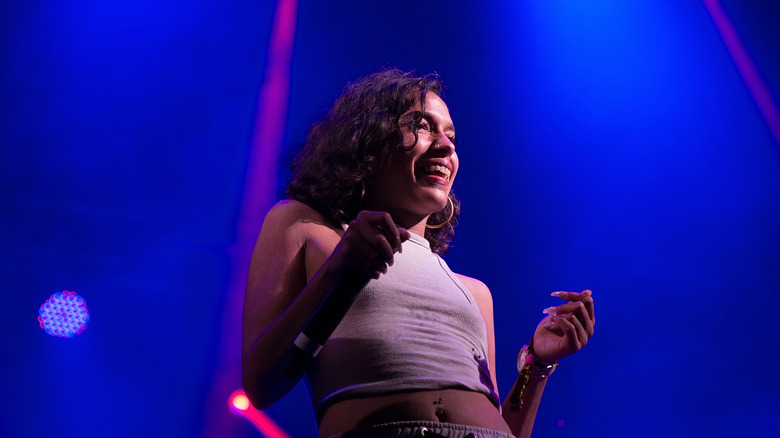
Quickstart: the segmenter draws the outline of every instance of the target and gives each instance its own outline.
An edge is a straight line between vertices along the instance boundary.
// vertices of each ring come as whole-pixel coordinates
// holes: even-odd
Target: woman
[[[520,377],[502,407],[496,391],[492,298],[487,287],[478,280],[452,273],[439,256],[447,253],[461,205],[450,190],[459,166],[455,145],[455,130],[437,77],[421,77],[389,69],[369,76],[349,85],[325,118],[312,126],[305,148],[293,164],[293,179],[287,190],[290,199],[277,204],[266,215],[252,259],[244,304],[242,374],[244,389],[255,407],[266,408],[284,395],[297,383],[279,371],[291,345],[324,298],[345,271],[358,268],[372,278],[317,357],[306,367],[306,378],[318,423],[320,437],[428,436],[529,437],[546,380],[560,359],[579,350],[594,332],[593,302],[590,291],[552,293],[567,302],[549,309],[533,335],[531,346],[522,350],[519,360]]]

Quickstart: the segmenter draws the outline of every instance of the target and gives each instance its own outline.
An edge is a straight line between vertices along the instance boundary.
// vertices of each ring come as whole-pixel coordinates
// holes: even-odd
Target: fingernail
[[[558,315],[558,314],[555,309],[557,308],[555,307],[549,307],[545,309],[544,309],[543,313],[546,314],[552,315],[553,317],[557,317]]]
[[[551,293],[551,296],[556,297],[562,298],[566,292],[558,291]]]

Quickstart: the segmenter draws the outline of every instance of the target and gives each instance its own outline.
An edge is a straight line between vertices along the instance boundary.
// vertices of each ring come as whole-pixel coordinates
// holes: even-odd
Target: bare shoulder
[[[305,241],[313,235],[333,229],[333,226],[326,221],[324,217],[310,206],[302,202],[288,199],[278,202],[271,208],[267,214],[263,224],[264,231],[273,235],[280,235],[277,233],[283,233],[289,237],[294,237],[296,240]]]
[[[485,305],[492,307],[492,296],[488,287],[481,281],[477,279],[460,274],[456,274],[459,280],[466,286],[477,301],[481,309]]]
[[[323,225],[329,225],[323,216],[310,206],[300,201],[290,199],[286,199],[278,202],[270,209],[266,217],[266,221],[273,223],[278,222],[285,224],[311,223]]]
[[[250,283],[269,277],[287,269],[289,264],[294,263],[297,258],[306,251],[312,241],[322,240],[322,236],[337,234],[337,230],[325,220],[323,216],[305,203],[293,200],[285,200],[277,203],[268,211],[263,222],[253,253],[250,269]]]
[[[331,254],[343,234],[343,230],[331,224],[318,212],[310,206],[302,202],[293,200],[285,200],[274,205],[266,216],[255,249],[253,260],[254,265],[262,265],[271,269],[286,269],[285,265],[278,266],[286,260],[292,261],[293,257],[300,256],[299,261],[305,264],[304,277],[307,281]]]

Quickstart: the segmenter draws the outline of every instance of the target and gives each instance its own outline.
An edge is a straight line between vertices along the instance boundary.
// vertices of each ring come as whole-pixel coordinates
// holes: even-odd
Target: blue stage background
[[[703,3],[672,1],[403,1],[299,1],[283,156],[303,141],[308,125],[322,115],[347,81],[387,66],[441,73],[447,87],[445,96],[458,132],[461,167],[455,186],[464,208],[448,263],[455,271],[482,279],[494,292],[499,390],[505,395],[516,375],[514,360],[545,308],[556,303],[550,291],[592,289],[597,303],[597,332],[587,349],[564,361],[549,382],[536,423],[535,437],[780,436],[780,353],[775,302],[780,290],[780,150]],[[2,8],[2,158],[0,162],[0,275],[4,288],[0,435],[5,437],[206,436],[211,416],[231,415],[231,437],[261,436],[246,421],[210,403],[221,346],[225,314],[236,226],[275,7],[274,1],[139,1],[131,2],[5,2]],[[723,0],[722,4],[777,104],[780,93],[780,5],[768,0]],[[50,338],[37,326],[37,309],[53,291],[74,290],[86,299],[92,316],[87,331],[71,339]],[[302,387],[266,412],[294,437],[312,436],[316,428]]]

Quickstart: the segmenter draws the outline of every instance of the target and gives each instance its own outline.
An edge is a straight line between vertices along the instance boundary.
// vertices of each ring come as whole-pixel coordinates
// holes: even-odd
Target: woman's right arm
[[[264,221],[251,260],[244,303],[242,343],[242,386],[255,407],[263,409],[277,401],[294,387],[297,381],[284,375],[280,370],[291,345],[345,269],[352,266],[361,268],[375,278],[386,269],[386,263],[392,263],[392,247],[400,247],[401,239],[398,232],[387,213],[361,212],[340,240],[336,231],[313,209],[297,201],[284,201],[272,207]],[[307,282],[307,260],[309,269],[316,271]],[[381,226],[382,234],[376,231],[377,226]],[[330,254],[329,245],[336,245]],[[321,265],[317,267],[318,252]]]
[[[322,270],[313,276],[311,284],[307,285],[305,249],[312,227],[322,219],[314,217],[313,211],[305,205],[294,201],[284,201],[273,206],[265,218],[251,259],[244,301],[242,340],[242,386],[255,407],[262,409],[268,407],[292,389],[297,382],[284,376],[280,371],[280,367],[290,346],[309,318],[335,282],[333,275]]]

